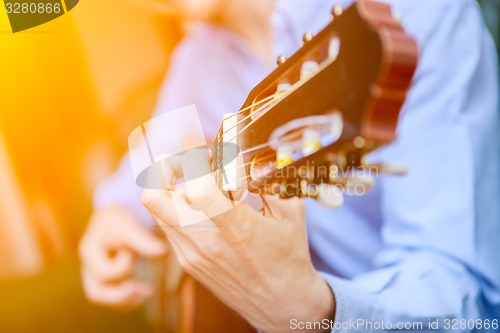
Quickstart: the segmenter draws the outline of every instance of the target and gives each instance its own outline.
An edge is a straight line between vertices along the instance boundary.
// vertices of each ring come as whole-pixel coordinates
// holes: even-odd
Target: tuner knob
[[[278,94],[287,92],[288,91],[292,88],[292,85],[289,83],[281,83],[277,85],[277,89],[276,91]]]
[[[314,61],[305,61],[302,66],[300,74],[300,79],[303,80],[307,80],[319,72],[320,68],[318,62]]]
[[[353,141],[353,143],[356,148],[361,149],[365,147],[366,141],[363,137],[359,136],[356,136]]]
[[[278,66],[283,65],[286,61],[286,57],[283,55],[279,55],[277,59],[277,64]]]
[[[303,155],[306,156],[310,155],[316,152],[322,148],[321,141],[321,135],[319,131],[312,129],[306,129],[304,132],[303,136],[302,151]]]
[[[310,32],[306,32],[305,34],[304,32],[303,38],[303,42],[305,43],[310,42],[313,38],[313,34]]]
[[[368,192],[374,188],[374,181],[373,176],[369,175],[370,174],[365,175],[357,174],[354,174],[347,176],[347,187],[351,190],[352,190],[357,194],[363,194],[367,192]]]
[[[396,12],[392,12],[392,15],[393,19],[399,23],[403,22],[402,21],[402,16],[401,14]]]
[[[322,184],[317,187],[318,193],[316,199],[319,204],[327,208],[336,209],[340,208],[344,202],[343,194],[341,189],[334,185]]]
[[[381,164],[376,164],[375,166],[379,173],[384,174],[386,174],[400,176],[407,174],[408,170],[408,169],[405,165],[395,164],[383,163],[379,163]]]
[[[339,139],[341,136],[343,132],[344,127],[344,123],[342,114],[340,112],[336,111],[331,116],[332,118],[331,122],[330,131],[333,136],[335,141]]]
[[[334,37],[329,41],[328,54],[329,58],[334,61],[337,59],[340,52],[341,43],[339,37]]]
[[[342,7],[339,5],[335,5],[332,11],[332,15],[334,15],[336,17],[342,15],[343,11]]]
[[[276,167],[280,169],[285,167],[293,163],[294,162],[293,157],[293,148],[290,146],[283,146],[278,148],[277,155]]]

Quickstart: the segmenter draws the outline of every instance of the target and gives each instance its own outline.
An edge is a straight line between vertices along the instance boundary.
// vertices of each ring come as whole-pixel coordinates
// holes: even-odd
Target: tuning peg
[[[332,11],[332,15],[335,17],[342,15],[343,11],[342,7],[339,5],[335,5]]]
[[[307,156],[312,154],[321,149],[322,145],[321,144],[321,135],[319,131],[312,129],[306,129],[303,134],[302,152],[304,156]]]
[[[280,83],[277,85],[277,89],[276,91],[278,94],[281,93],[287,92],[293,86],[289,83]]]
[[[403,18],[401,14],[396,12],[392,12],[392,15],[393,19],[399,23],[401,23]]]
[[[319,204],[327,208],[336,209],[340,208],[344,202],[344,199],[342,191],[338,186],[325,184],[321,184],[317,186],[317,195],[316,199]]]
[[[316,74],[319,70],[320,67],[317,61],[305,61],[302,66],[301,68],[300,77],[301,80],[306,80],[310,78]]]
[[[340,48],[341,44],[340,39],[339,37],[334,37],[330,40],[329,44],[328,53],[329,58],[333,60],[333,61],[337,59],[340,52]]]
[[[353,141],[353,144],[356,148],[361,149],[365,147],[366,141],[364,138],[360,136],[356,136]]]
[[[310,42],[313,38],[313,34],[310,32],[306,32],[305,34],[304,32],[303,38],[303,42],[305,43]]]
[[[293,163],[294,162],[293,157],[293,148],[290,146],[280,146],[277,152],[277,156],[276,167],[280,169],[285,167]]]
[[[341,136],[343,132],[344,127],[344,123],[342,114],[339,111],[335,112],[331,115],[332,118],[330,127],[330,131],[333,136],[334,140],[338,140]]]
[[[395,164],[384,163],[374,164],[373,166],[379,173],[384,174],[400,176],[407,174],[408,170],[408,169],[405,165]]]
[[[283,55],[279,55],[277,59],[277,65],[279,66],[285,63],[286,61],[286,57]]]

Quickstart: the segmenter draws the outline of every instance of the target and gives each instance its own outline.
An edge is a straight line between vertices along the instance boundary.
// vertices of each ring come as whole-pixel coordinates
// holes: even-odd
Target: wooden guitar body
[[[179,274],[180,267],[174,257],[169,257],[169,261],[156,263],[154,268],[156,296],[150,303],[148,307],[149,316],[153,324],[155,333],[256,333],[255,329],[250,325],[237,313],[222,303],[206,288],[186,273]],[[177,276],[172,286],[172,274]]]

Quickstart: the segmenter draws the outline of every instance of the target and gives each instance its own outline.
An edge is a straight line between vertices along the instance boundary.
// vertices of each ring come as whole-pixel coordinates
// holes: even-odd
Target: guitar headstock
[[[406,34],[399,21],[393,14],[389,5],[367,0],[359,0],[346,10],[336,6],[332,12],[332,20],[318,35],[304,34],[304,46],[287,60],[283,57],[278,58],[278,67],[252,91],[240,111],[225,118],[216,142],[229,143],[240,148],[232,153],[216,144],[214,150],[214,170],[219,170],[219,182],[225,191],[235,191],[243,187],[254,193],[278,195],[283,198],[297,197],[314,197],[328,205],[328,198],[324,192],[334,186],[345,186],[352,171],[368,167],[364,161],[364,156],[373,150],[392,141],[395,137],[396,124],[417,64],[418,52],[415,40]]]

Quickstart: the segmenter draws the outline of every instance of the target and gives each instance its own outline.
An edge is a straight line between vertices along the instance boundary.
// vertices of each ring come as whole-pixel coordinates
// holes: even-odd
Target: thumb
[[[210,219],[217,223],[219,221],[224,219],[218,218],[235,207],[236,203],[226,198],[217,185],[216,181],[211,172],[209,161],[209,155],[208,150],[190,150],[184,154],[182,162],[183,172],[186,181],[185,183],[186,195],[189,200]]]

